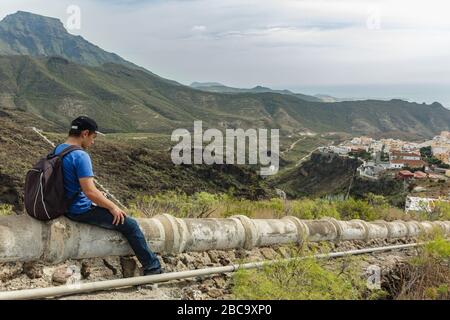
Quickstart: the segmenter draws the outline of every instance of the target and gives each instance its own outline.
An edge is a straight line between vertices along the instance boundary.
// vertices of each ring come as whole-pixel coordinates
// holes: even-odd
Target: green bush
[[[130,215],[135,216],[153,216],[157,214],[166,213],[179,217],[200,218],[209,217],[213,212],[215,217],[228,217],[236,215],[243,215],[254,218],[280,218],[291,214],[301,219],[320,219],[326,217],[331,217],[342,220],[361,219],[369,221],[379,219],[392,220],[405,218],[403,211],[391,207],[383,196],[368,193],[365,199],[330,200],[324,199],[313,199],[285,200],[278,198],[257,201],[237,198],[226,194],[213,194],[205,192],[199,192],[192,195],[172,191],[150,196],[139,196],[130,205]],[[450,205],[445,203],[441,208],[441,216],[446,217],[450,211]]]
[[[395,289],[391,293],[394,299],[412,299],[416,300],[429,299],[438,299],[446,300],[450,299],[450,242],[437,233],[434,237],[434,239],[419,249],[418,255],[409,259],[407,263],[399,265],[399,269],[393,285],[390,286]]]
[[[428,216],[430,220],[450,220],[450,203],[448,202],[443,201],[439,201],[434,203],[434,207],[432,211]]]
[[[442,259],[450,259],[450,242],[441,235],[438,235],[433,241],[429,242],[425,245],[424,250],[425,255],[435,257],[433,258]]]
[[[338,261],[333,264],[339,266],[339,270],[330,270],[321,265],[318,260],[312,257],[306,257],[303,259],[283,260],[271,265],[265,265],[260,269],[255,269],[239,270],[234,274],[232,292],[235,299],[266,300],[342,300],[370,298],[375,298],[375,295],[369,297],[365,282],[360,273],[359,262],[356,266],[346,261],[342,262],[342,266]]]
[[[322,199],[317,199],[313,200],[309,199],[304,199],[302,200],[291,201],[291,214],[301,219],[319,219],[325,217],[333,217],[337,219],[341,219],[336,207],[335,203]]]
[[[223,217],[228,217],[236,215],[244,215],[250,217],[254,215],[255,208],[255,204],[251,201],[246,199],[231,199],[228,201],[223,202],[224,210],[222,214]]]
[[[367,220],[367,221],[376,219],[377,217],[376,213],[374,209],[368,202],[361,200],[356,200],[352,198],[346,200],[337,202],[337,210],[342,220],[346,220],[357,219]]]
[[[13,213],[13,206],[9,204],[1,204],[0,202],[0,216],[5,216],[12,215]]]

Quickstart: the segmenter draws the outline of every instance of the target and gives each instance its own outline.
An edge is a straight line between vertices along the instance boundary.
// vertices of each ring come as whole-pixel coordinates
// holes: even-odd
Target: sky
[[[231,86],[249,88],[258,85],[310,94],[329,94],[343,98],[399,98],[428,103],[437,101],[450,108],[450,2],[446,0],[231,0],[62,0],[57,1],[29,0],[2,0],[0,18],[20,10],[59,18],[69,29],[70,33],[79,35],[108,51],[113,52],[161,76],[186,84],[193,82],[218,82]],[[79,13],[79,24],[73,24],[74,15],[73,6]]]

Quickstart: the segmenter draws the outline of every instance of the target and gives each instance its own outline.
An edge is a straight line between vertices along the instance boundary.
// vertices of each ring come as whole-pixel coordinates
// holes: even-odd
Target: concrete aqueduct
[[[298,243],[305,241],[334,241],[407,238],[416,237],[423,233],[431,233],[435,229],[439,229],[445,236],[450,236],[450,221],[419,222],[415,221],[400,221],[388,222],[382,221],[366,222],[361,220],[341,221],[330,218],[319,220],[303,220],[290,216],[279,219],[252,219],[241,215],[228,218],[186,219],[176,218],[165,213],[151,218],[137,220],[152,250],[159,253],[176,253],[217,249],[222,250],[238,248],[249,248],[279,244]],[[26,215],[0,217],[0,262],[41,260],[53,263],[61,262],[67,259],[78,259],[98,257],[130,255],[132,251],[127,242],[120,233],[70,221],[64,217],[45,223],[34,220]]]

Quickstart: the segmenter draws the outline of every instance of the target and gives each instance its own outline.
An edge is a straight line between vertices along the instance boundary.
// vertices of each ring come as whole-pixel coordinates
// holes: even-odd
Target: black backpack
[[[56,218],[64,214],[81,191],[77,192],[72,198],[68,199],[65,196],[62,160],[64,156],[75,150],[82,150],[80,147],[72,145],[64,149],[60,154],[56,155],[55,152],[56,148],[48,155],[37,162],[32,169],[29,170],[26,175],[24,199],[26,212],[32,217],[42,221],[48,221]]]

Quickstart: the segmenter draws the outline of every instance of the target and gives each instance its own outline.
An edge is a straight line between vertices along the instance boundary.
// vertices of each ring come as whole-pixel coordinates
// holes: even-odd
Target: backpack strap
[[[58,154],[55,153],[57,147],[55,147],[51,153],[47,155],[47,159],[49,159],[53,158],[57,156],[59,156],[62,158],[66,155],[73,151],[78,150],[83,150],[81,147],[73,145],[69,145],[71,146],[66,147],[63,151]]]
[[[56,146],[55,149],[53,151],[48,157],[53,157],[58,156],[62,158],[71,152],[77,150],[84,150],[80,147],[75,145],[71,145],[67,147],[61,152],[57,155],[55,154]],[[78,196],[81,192],[81,190],[78,190],[71,198],[70,196],[69,202],[72,203]]]
[[[68,154],[73,151],[78,150],[83,150],[81,147],[73,145],[71,145],[67,147],[58,155],[62,158],[61,159]],[[70,203],[74,203],[73,202],[78,196],[81,192],[81,190],[78,190],[70,199]]]
[[[84,150],[81,147],[73,145],[69,145],[71,146],[65,148],[60,154],[59,152],[59,156],[62,158],[71,152],[77,150]]]

